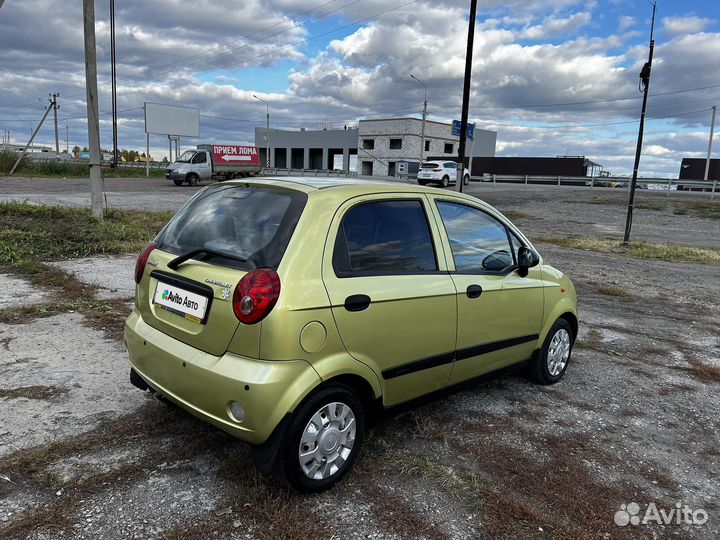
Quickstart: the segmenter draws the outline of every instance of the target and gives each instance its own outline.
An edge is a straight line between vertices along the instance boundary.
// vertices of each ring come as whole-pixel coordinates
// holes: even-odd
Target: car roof
[[[249,185],[264,185],[280,187],[301,191],[309,194],[318,191],[348,194],[352,196],[368,193],[423,193],[444,194],[448,196],[458,196],[475,201],[479,199],[455,192],[401,181],[388,181],[350,177],[322,177],[288,176],[286,177],[255,177],[251,179],[241,179],[225,182],[226,184]]]

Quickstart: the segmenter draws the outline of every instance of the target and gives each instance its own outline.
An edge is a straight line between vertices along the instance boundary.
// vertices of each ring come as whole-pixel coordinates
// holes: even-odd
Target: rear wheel
[[[448,187],[449,183],[449,178],[447,175],[443,177],[441,182],[443,187]]]
[[[286,480],[295,490],[307,492],[319,492],[332,486],[347,473],[360,452],[365,425],[365,413],[357,396],[348,386],[337,384],[320,389],[302,404],[293,416],[280,448],[280,454],[275,466],[274,476],[279,480]]]
[[[187,175],[187,180],[189,184],[189,185],[194,187],[197,186],[199,182],[199,178],[197,174],[192,173]]]
[[[571,354],[574,338],[570,324],[564,319],[558,319],[548,334],[542,347],[533,358],[529,367],[529,375],[538,382],[545,385],[554,384],[562,378],[567,368]]]
[[[425,186],[426,184],[426,182],[421,180],[418,180],[418,184],[422,186]]]
[[[465,174],[463,182],[464,185],[468,185],[470,182],[470,176]]]

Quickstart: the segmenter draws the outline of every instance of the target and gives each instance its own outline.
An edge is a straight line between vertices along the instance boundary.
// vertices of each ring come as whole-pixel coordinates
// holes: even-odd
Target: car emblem
[[[230,291],[233,285],[224,282],[215,280],[211,278],[205,278],[205,282],[209,284],[216,285],[223,288],[221,295],[222,300],[228,300],[230,296]]]

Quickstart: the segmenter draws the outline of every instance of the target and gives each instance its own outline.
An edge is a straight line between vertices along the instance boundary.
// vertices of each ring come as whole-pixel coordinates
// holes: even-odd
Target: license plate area
[[[153,296],[153,304],[157,307],[199,324],[204,324],[208,317],[212,296],[212,290],[208,287],[183,280],[155,271],[150,275],[158,279]]]

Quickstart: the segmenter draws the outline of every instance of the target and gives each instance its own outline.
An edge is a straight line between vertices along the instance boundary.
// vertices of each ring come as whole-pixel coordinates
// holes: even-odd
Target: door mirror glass
[[[521,246],[518,250],[517,254],[518,262],[518,272],[521,277],[525,277],[528,273],[528,269],[538,265],[540,260],[539,254],[533,250],[525,246]]]

